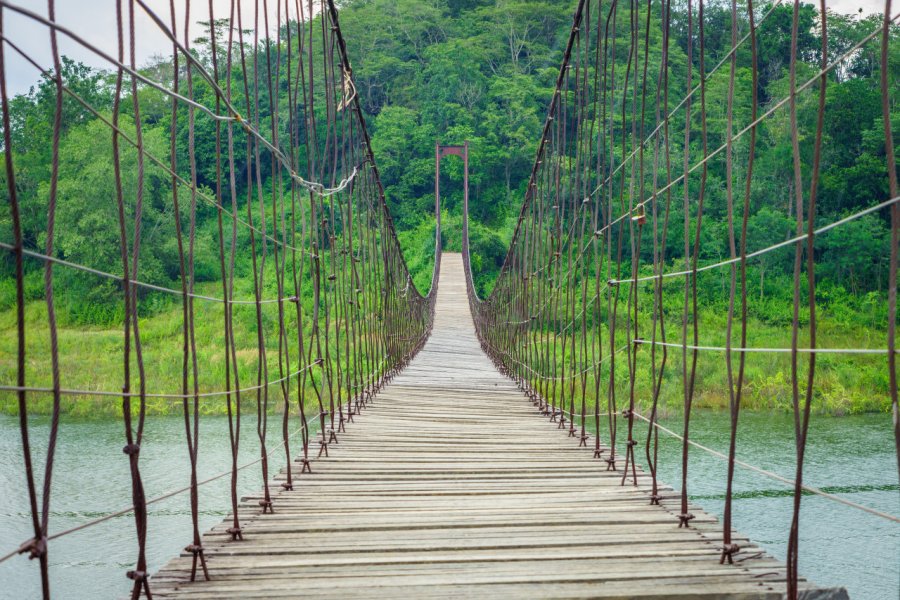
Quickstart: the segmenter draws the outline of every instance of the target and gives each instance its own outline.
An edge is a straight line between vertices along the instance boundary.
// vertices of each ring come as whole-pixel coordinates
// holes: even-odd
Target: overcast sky
[[[56,0],[57,21],[114,58],[117,52],[115,0]],[[9,39],[46,68],[52,63],[48,31],[45,25],[9,9],[4,9],[4,30]],[[144,64],[154,54],[171,53],[171,44],[139,6],[136,13],[136,41],[138,66]],[[11,49],[7,49],[6,74],[10,94],[25,93],[39,78],[37,71]],[[60,53],[89,65],[101,68],[111,68],[107,61],[63,35],[59,35]],[[862,9],[864,13],[884,11],[884,0],[827,0],[827,5],[839,12],[850,13]],[[195,22],[209,20],[208,0],[192,0],[191,5],[192,39],[206,34]],[[46,17],[47,11],[47,0],[9,0],[14,4]],[[169,0],[145,0],[147,4],[168,24],[170,20]],[[242,14],[244,28],[253,28],[255,0],[243,0]],[[212,0],[216,18],[228,17],[231,0]],[[176,5],[178,29],[182,33],[184,24],[184,0],[177,0]],[[278,0],[269,0],[270,23],[275,21],[275,10]],[[124,1],[127,16],[128,2]]]
[[[112,57],[117,57],[116,14],[116,0],[56,0],[56,20],[62,26],[67,28]],[[4,31],[9,40],[46,68],[52,64],[48,28],[42,23],[8,8],[4,12]],[[136,54],[138,66],[142,66],[155,54],[172,54],[172,43],[140,6],[136,4]],[[24,93],[39,80],[39,74],[33,66],[20,57],[14,50],[7,48],[6,73],[10,94]],[[70,39],[64,34],[58,34],[58,41],[61,54],[95,67],[108,69],[112,67],[108,61]],[[208,35],[208,31],[197,25],[197,21],[209,21],[209,5],[208,0],[191,0],[191,40]],[[47,17],[47,0],[10,0],[10,3]],[[169,0],[145,0],[146,4],[168,25],[171,21]],[[243,0],[241,6],[243,29],[253,29],[255,0]],[[228,18],[231,8],[231,0],[212,0],[215,19]],[[179,40],[183,39],[185,0],[175,0]],[[275,10],[279,0],[268,0],[269,22],[273,24],[276,20]],[[125,32],[128,36],[128,0],[123,0]],[[126,37],[125,56],[128,65],[128,46]],[[260,8],[260,22],[262,22],[262,8]]]

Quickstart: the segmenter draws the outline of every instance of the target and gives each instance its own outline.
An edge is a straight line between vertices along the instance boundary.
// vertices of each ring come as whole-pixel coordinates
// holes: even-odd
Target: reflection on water
[[[822,585],[844,585],[855,599],[897,599],[900,580],[900,526],[818,496],[805,495],[801,523],[801,574]],[[869,415],[839,418],[812,417],[804,480],[809,484],[888,513],[900,514],[900,496],[890,415]],[[63,420],[54,472],[51,532],[65,529],[120,509],[130,504],[130,478],[121,423],[115,420],[80,421]],[[133,568],[136,549],[133,517],[125,515],[51,543],[52,584],[55,598],[107,598],[124,596],[131,588],[124,571]],[[792,499],[790,490],[767,478],[738,468],[735,481],[735,527],[779,558],[784,559]],[[148,498],[188,485],[189,464],[184,441],[184,423],[180,417],[149,417],[140,461]],[[29,523],[17,419],[0,415],[0,556],[29,537]],[[738,456],[745,461],[793,478],[793,423],[791,415],[743,414],[738,437]],[[190,514],[187,493],[150,506],[147,548],[151,572],[157,569],[190,542]],[[688,485],[691,497],[710,513],[721,515],[724,502],[725,462],[692,448]],[[198,475],[202,479],[230,469],[227,418],[202,416]],[[0,565],[0,600],[39,597],[38,566],[20,555]],[[225,477],[200,488],[200,526],[202,531],[219,522],[230,511],[229,477]],[[692,438],[721,451],[727,448],[729,419],[723,413],[697,412],[692,419]],[[678,487],[680,480],[680,442],[660,435],[660,480]],[[240,462],[249,462],[260,456],[255,421],[249,416],[243,420]],[[33,419],[32,441],[40,473],[48,429],[46,420]],[[260,467],[256,465],[239,473],[239,492],[245,495],[261,487]],[[269,421],[270,449],[280,442],[280,416]],[[283,453],[277,451],[269,462],[272,470],[283,466]],[[665,424],[678,430],[682,421],[673,417]]]
[[[883,485],[864,485],[842,486],[823,486],[819,489],[824,492],[837,495],[840,494],[848,494],[873,491],[900,491],[900,485],[896,484],[885,484]],[[747,499],[767,497],[773,498],[780,497],[793,497],[793,489],[766,489],[732,493],[734,499]],[[724,500],[725,494],[703,495],[698,495],[692,494],[692,499],[696,501],[707,499]],[[815,496],[814,492],[803,490],[802,496]]]

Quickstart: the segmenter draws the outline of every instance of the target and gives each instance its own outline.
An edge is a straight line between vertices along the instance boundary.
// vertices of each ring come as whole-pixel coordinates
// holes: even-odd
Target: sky
[[[116,12],[116,0],[56,0],[56,21],[112,57],[117,57]],[[47,26],[6,7],[3,11],[5,37],[46,68],[52,65],[49,30]],[[162,54],[171,55],[172,43],[141,7],[136,4],[135,19],[136,41],[136,62],[139,67],[147,63],[152,56]],[[36,69],[7,46],[6,75],[10,95],[25,93],[41,78]],[[58,37],[59,53],[96,68],[111,69],[112,65],[106,60],[61,33]],[[209,35],[207,30],[196,23],[209,20],[209,0],[191,0],[190,4],[191,16],[190,40]],[[47,17],[47,0],[7,0],[9,4]],[[169,0],[145,0],[145,4],[169,26],[171,21]],[[255,0],[243,0],[241,10],[243,29],[253,29]],[[231,0],[212,0],[215,19],[228,18],[231,8]],[[185,0],[175,0],[178,37],[182,41],[185,16]],[[277,0],[268,0],[269,22],[274,24]],[[128,0],[123,0],[125,35],[128,31]],[[126,38],[125,55],[128,64],[128,46]]]
[[[115,58],[117,51],[115,0],[56,0],[57,22],[83,37],[86,41]],[[7,7],[4,11],[4,31],[9,40],[46,68],[52,64],[48,27]],[[171,53],[171,43],[138,5],[135,16],[136,28],[136,54],[138,66],[144,65],[154,55]],[[25,93],[40,79],[35,68],[8,48],[5,72],[10,95]],[[108,61],[61,34],[58,38],[61,54],[94,67],[111,68]],[[826,4],[837,12],[852,13],[862,9],[864,14],[884,12],[884,0],[826,0]],[[192,0],[191,5],[191,40],[207,33],[195,22],[209,20],[208,0]],[[1,0],[5,3],[47,16],[47,0]],[[169,0],[145,0],[146,4],[168,24],[170,20]],[[253,28],[255,0],[243,0],[241,10],[244,28]],[[213,0],[213,8],[216,18],[228,17],[232,0]],[[185,0],[176,0],[176,9],[179,37],[183,36]],[[275,21],[274,12],[279,0],[268,0],[271,22]],[[128,0],[123,3],[127,16]],[[895,4],[900,5],[900,0],[895,0]]]

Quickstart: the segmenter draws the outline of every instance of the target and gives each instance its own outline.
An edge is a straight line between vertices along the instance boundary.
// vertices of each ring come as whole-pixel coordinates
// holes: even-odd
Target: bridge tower
[[[468,201],[469,197],[468,182],[468,167],[469,163],[468,156],[468,150],[469,144],[467,140],[461,145],[441,145],[440,141],[436,141],[435,152],[436,163],[435,188],[435,202],[436,218],[438,229],[440,229],[440,187],[441,159],[446,156],[451,155],[459,156],[463,160],[464,168],[464,201],[463,214],[468,215]]]

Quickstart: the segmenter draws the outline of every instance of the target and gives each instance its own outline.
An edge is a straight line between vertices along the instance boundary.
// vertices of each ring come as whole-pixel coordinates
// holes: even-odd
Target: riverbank
[[[80,325],[63,322],[57,328],[61,388],[82,393],[64,393],[61,400],[61,413],[80,418],[101,418],[121,415],[122,409],[121,391],[123,383],[123,331],[121,326]],[[182,307],[172,302],[151,310],[140,322],[143,363],[148,394],[182,394],[183,360]],[[195,339],[199,369],[197,383],[200,394],[215,394],[199,399],[200,413],[204,415],[226,415],[228,408],[226,393],[226,356],[224,342],[224,315],[221,303],[195,302]],[[327,387],[323,389],[321,368],[300,373],[297,344],[287,348],[290,361],[279,365],[277,303],[262,304],[262,319],[269,381],[288,380],[288,398],[293,411],[298,411],[297,383],[304,385],[305,409],[318,410],[313,380],[322,392],[327,405]],[[256,412],[259,360],[254,305],[235,304],[233,326],[238,381],[242,390],[241,407]],[[46,306],[41,300],[26,305],[26,385],[33,388],[52,388],[52,368]],[[14,385],[17,373],[17,337],[15,308],[0,312],[0,384]],[[147,397],[146,414],[160,416],[182,414],[181,398]],[[46,391],[28,393],[29,414],[50,414],[53,406],[52,394]],[[268,388],[268,404],[271,412],[283,412],[284,398],[280,383]],[[17,394],[0,390],[0,414],[18,414]],[[297,340],[297,319],[285,319],[285,334],[288,340]],[[139,390],[138,370],[132,352],[132,391]],[[304,323],[304,339],[310,343],[309,323]],[[338,355],[332,341],[332,361]],[[231,372],[231,387],[235,388],[235,376]]]
[[[61,387],[88,393],[63,395],[62,413],[86,419],[121,415],[121,405],[123,333],[120,327],[63,324],[58,327]],[[825,354],[818,356],[813,413],[832,416],[891,412],[885,355]],[[148,392],[180,394],[182,384],[182,307],[174,303],[148,314],[140,323]],[[747,353],[742,409],[754,411],[791,412],[790,353]],[[199,365],[198,386],[201,394],[225,390],[225,362],[221,304],[200,302],[196,303],[195,331]],[[37,300],[26,305],[26,383],[33,387],[51,388],[50,346],[45,303]],[[724,352],[700,352],[693,407],[727,411],[729,392]],[[234,329],[238,374],[242,388],[255,387],[259,363],[253,306],[235,306]],[[819,320],[819,336],[829,347],[846,348],[879,347],[883,341],[878,327],[848,326],[839,319],[824,313]],[[661,388],[659,409],[662,415],[678,415],[682,412],[681,350],[669,347],[665,376]],[[11,386],[16,380],[16,317],[14,308],[0,312],[0,383]],[[262,307],[270,381],[282,378],[278,357],[277,304],[266,304]],[[778,348],[789,338],[789,327],[752,319],[748,328],[748,346]],[[715,308],[700,307],[705,337],[700,343],[718,347],[725,344],[725,315]],[[639,349],[638,368],[647,372],[636,380],[635,401],[639,409],[647,412],[652,396],[650,347]],[[627,359],[622,351],[616,359],[617,411],[627,405],[629,399]],[[148,415],[181,415],[181,399],[147,398]],[[200,399],[201,415],[224,415],[228,411],[225,395]],[[28,404],[31,414],[49,414],[53,407],[50,393],[29,393]],[[18,406],[14,392],[0,392],[0,414],[17,414]],[[280,385],[269,387],[269,408],[273,413],[283,411],[284,401]],[[309,378],[304,386],[305,409],[315,411],[319,405]],[[292,411],[298,412],[297,384],[304,379],[296,376],[290,380],[289,398]],[[671,341],[677,341],[679,311],[672,311],[667,327]],[[256,390],[242,395],[243,409],[256,411]],[[588,413],[593,412],[596,393],[591,379],[585,394]],[[291,364],[281,367],[285,374],[297,371],[297,348],[290,348]],[[600,386],[600,410],[607,410],[606,384]],[[286,322],[288,339],[296,339],[296,323]],[[601,382],[608,379],[608,358],[600,366]],[[805,359],[801,363],[801,382],[805,382]],[[311,371],[321,389],[320,372]],[[576,407],[580,410],[580,390],[576,390]],[[651,320],[643,315],[641,322],[645,328]],[[135,375],[131,389],[138,389]],[[100,390],[109,395],[91,394]]]

